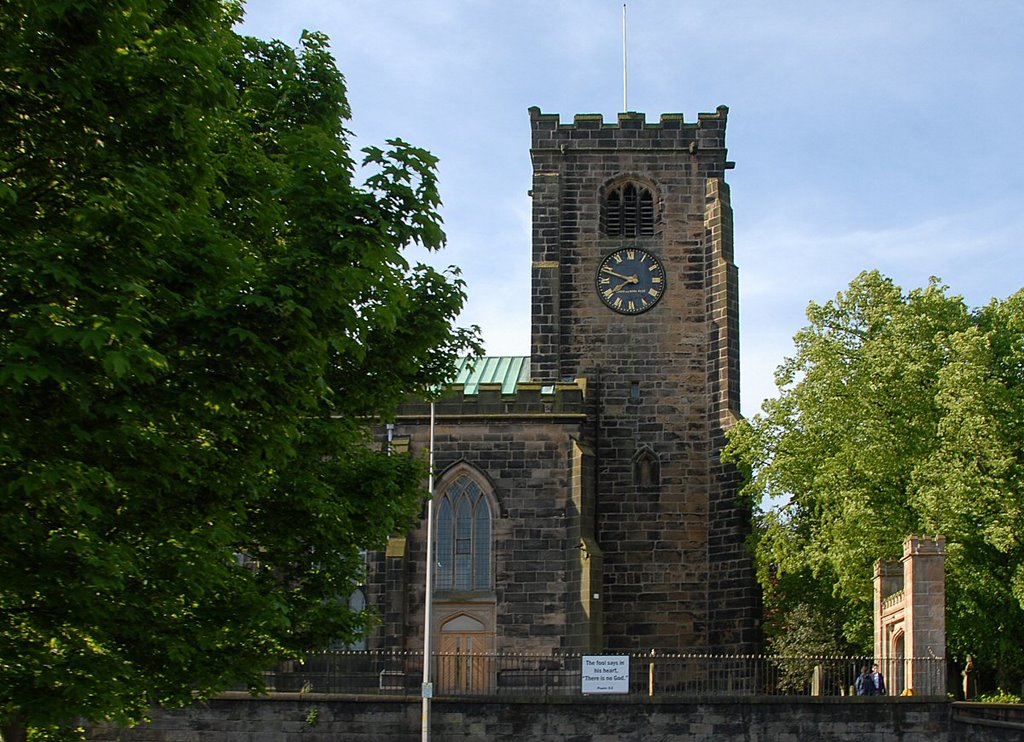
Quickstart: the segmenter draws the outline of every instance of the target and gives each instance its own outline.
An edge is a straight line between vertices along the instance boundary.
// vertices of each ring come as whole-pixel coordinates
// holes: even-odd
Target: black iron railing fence
[[[617,693],[636,698],[658,696],[751,696],[758,695],[832,696],[851,695],[861,667],[873,663],[869,657],[785,657],[752,655],[662,654],[628,654],[628,692],[623,686]],[[584,654],[445,654],[432,655],[431,676],[434,697],[520,697],[527,698],[584,696],[583,670]],[[378,651],[333,651],[309,655],[303,660],[286,663],[266,675],[268,689],[273,691],[420,696],[423,677],[423,653]],[[900,668],[889,667],[902,678],[916,678],[929,695],[945,694],[946,663],[943,658],[899,660]],[[893,696],[905,690],[903,686],[888,689]]]

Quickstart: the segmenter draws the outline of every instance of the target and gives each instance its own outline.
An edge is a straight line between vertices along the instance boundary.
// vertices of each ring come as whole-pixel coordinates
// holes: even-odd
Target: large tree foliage
[[[749,472],[744,491],[761,510],[755,540],[758,568],[765,593],[769,639],[778,647],[793,652],[794,637],[803,637],[807,650],[871,651],[872,565],[877,558],[900,556],[903,538],[913,533],[944,535],[947,541],[947,628],[949,649],[957,657],[972,654],[1007,683],[1024,672],[1024,385],[1024,291],[973,312],[937,282],[906,293],[877,272],[863,273],[832,301],[808,307],[809,325],[795,336],[795,353],[777,370],[778,397],[765,403],[764,412],[741,424],[731,433],[727,455]]]
[[[432,389],[475,342],[475,333],[451,325],[465,298],[459,278],[406,262],[402,250],[413,241],[433,250],[443,244],[432,156],[397,139],[354,163],[343,126],[348,113],[343,80],[319,35],[305,34],[299,49],[236,35],[239,7],[210,0],[6,0],[0,11],[0,519],[0,723],[48,727],[79,717],[131,721],[152,704],[180,704],[237,683],[255,683],[269,661],[359,633],[367,621],[342,605],[361,569],[360,553],[409,523],[422,500],[423,465],[404,456],[388,457],[368,444],[363,422],[388,412],[404,394]]]

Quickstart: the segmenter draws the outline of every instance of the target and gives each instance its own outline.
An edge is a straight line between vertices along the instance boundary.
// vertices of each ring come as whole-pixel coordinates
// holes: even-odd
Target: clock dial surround
[[[643,248],[618,248],[603,259],[598,269],[595,281],[598,295],[603,304],[619,314],[636,315],[650,310],[659,302],[666,290],[666,274],[663,264],[656,256]]]

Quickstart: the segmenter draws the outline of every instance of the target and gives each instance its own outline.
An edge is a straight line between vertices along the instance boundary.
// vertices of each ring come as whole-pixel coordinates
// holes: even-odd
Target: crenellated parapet
[[[571,383],[545,384],[533,382],[521,382],[515,385],[514,393],[503,392],[501,383],[476,385],[472,393],[467,392],[464,384],[451,384],[435,403],[435,416],[449,418],[497,417],[510,418],[564,417],[582,419],[585,415],[586,379],[578,379]],[[420,398],[410,398],[398,408],[396,419],[421,418],[430,415],[430,403]]]
[[[668,152],[683,150],[703,161],[714,162],[720,172],[734,167],[734,163],[726,161],[725,137],[728,114],[727,106],[719,106],[714,113],[699,113],[696,122],[686,123],[682,113],[662,113],[658,122],[648,122],[644,113],[632,112],[619,113],[615,121],[607,122],[601,114],[576,114],[571,124],[562,123],[559,114],[546,114],[536,107],[529,108],[533,132],[532,146],[535,151],[554,149],[603,150],[656,149]]]

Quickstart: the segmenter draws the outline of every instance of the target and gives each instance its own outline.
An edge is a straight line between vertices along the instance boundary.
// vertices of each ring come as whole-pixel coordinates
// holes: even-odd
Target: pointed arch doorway
[[[892,666],[890,670],[889,687],[890,694],[897,695],[901,694],[906,687],[905,646],[905,634],[902,630],[895,634],[892,640],[892,647],[890,656],[892,657]]]
[[[479,693],[487,691],[491,684],[491,670],[489,666],[489,656],[492,651],[494,633],[485,623],[466,613],[460,613],[441,624],[439,631],[438,681],[444,692],[456,694],[465,693]]]

